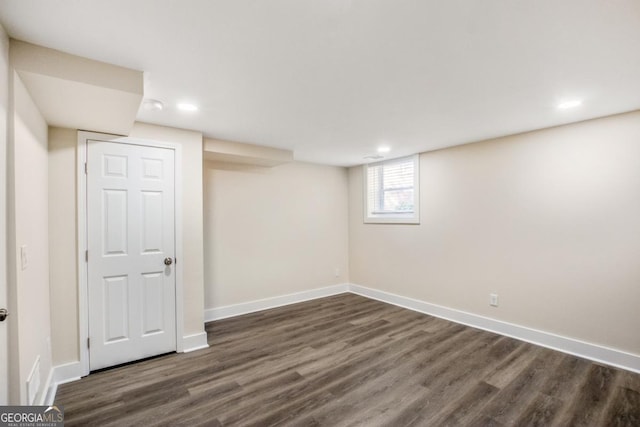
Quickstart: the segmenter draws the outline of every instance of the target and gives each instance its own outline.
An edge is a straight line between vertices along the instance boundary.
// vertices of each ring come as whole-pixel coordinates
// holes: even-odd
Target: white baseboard
[[[39,404],[51,406],[54,402],[58,386],[70,382],[81,379],[82,373],[82,368],[81,363],[78,361],[60,365],[54,366],[50,373],[46,390],[43,401]]]
[[[207,340],[207,335],[204,331],[199,333],[191,335],[185,336],[183,338],[183,352],[189,352],[202,349],[209,347]]]
[[[349,292],[416,311],[503,335],[601,363],[635,372],[640,374],[640,356],[614,349],[526,327],[457,310],[394,294],[357,285],[349,284]]]
[[[54,367],[54,382],[59,385],[74,381],[79,379],[83,376],[83,372],[82,365],[80,361],[76,361]]]
[[[331,286],[290,294],[258,300],[210,309],[205,310],[204,318],[206,322],[228,318],[259,311],[278,307],[333,295],[348,292],[349,284],[340,284]]]

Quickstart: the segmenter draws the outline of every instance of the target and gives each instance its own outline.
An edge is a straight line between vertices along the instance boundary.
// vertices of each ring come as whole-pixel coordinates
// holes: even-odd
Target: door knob
[[[4,308],[0,309],[0,322],[4,321],[8,316],[9,314],[8,310]]]
[[[164,264],[168,266],[169,266],[173,263],[173,259],[169,257],[168,257],[164,259]]]

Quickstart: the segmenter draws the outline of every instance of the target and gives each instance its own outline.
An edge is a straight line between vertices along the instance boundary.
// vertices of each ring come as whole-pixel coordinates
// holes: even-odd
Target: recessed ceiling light
[[[579,100],[570,100],[559,103],[557,106],[558,109],[568,109],[576,107],[581,105],[583,101]]]
[[[198,107],[196,105],[188,103],[179,103],[177,106],[177,108],[183,111],[192,112],[197,111],[198,109]]]
[[[387,153],[391,151],[390,147],[386,146],[381,146],[377,148],[377,152],[380,153]]]
[[[162,102],[158,100],[152,99],[145,99],[143,102],[143,108],[148,111],[158,111],[162,110],[164,106]]]

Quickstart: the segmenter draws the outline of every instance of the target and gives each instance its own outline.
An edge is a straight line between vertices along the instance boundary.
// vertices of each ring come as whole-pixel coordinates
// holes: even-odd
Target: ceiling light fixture
[[[164,105],[161,101],[153,99],[145,99],[142,104],[144,109],[148,111],[159,111],[163,109]]]
[[[198,110],[198,108],[196,105],[188,103],[179,103],[177,106],[178,109],[182,111],[190,112],[194,112]]]
[[[581,105],[583,101],[579,100],[568,100],[570,101],[565,101],[558,104],[557,107],[559,109],[568,109],[576,107]]]
[[[377,152],[380,153],[387,153],[391,151],[390,147],[386,146],[381,146],[377,148]]]

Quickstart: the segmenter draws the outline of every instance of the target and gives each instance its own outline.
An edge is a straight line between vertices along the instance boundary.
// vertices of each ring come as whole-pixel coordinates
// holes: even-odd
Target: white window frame
[[[419,184],[420,180],[419,167],[419,154],[400,158],[387,160],[363,165],[363,209],[364,223],[379,224],[420,224],[420,197]],[[370,213],[368,193],[369,184],[368,179],[368,171],[370,167],[376,166],[387,163],[394,163],[410,157],[414,164],[414,181],[413,185],[414,203],[414,210],[410,213],[394,213],[376,214]]]

